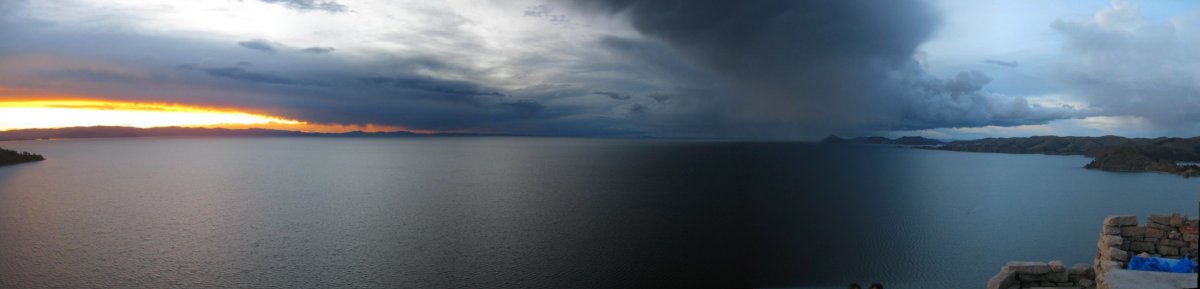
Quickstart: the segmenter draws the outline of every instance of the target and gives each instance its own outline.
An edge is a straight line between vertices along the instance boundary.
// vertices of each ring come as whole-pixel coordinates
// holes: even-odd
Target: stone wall
[[[1046,287],[1075,288],[1108,288],[1104,279],[1108,272],[1125,268],[1131,256],[1144,253],[1148,255],[1172,258],[1180,258],[1186,254],[1193,260],[1197,258],[1198,230],[1198,219],[1189,219],[1184,214],[1151,215],[1145,225],[1140,225],[1137,217],[1132,215],[1112,216],[1106,218],[1103,223],[1097,244],[1097,253],[1092,265],[1084,264],[1077,264],[1068,268],[1060,261],[1040,262],[1011,261],[988,281],[987,289],[1008,289]]]
[[[1097,253],[1092,267],[1098,276],[1097,281],[1104,284],[1103,275],[1113,269],[1125,268],[1132,256],[1140,254],[1178,259],[1185,255],[1193,258],[1197,256],[1199,219],[1188,219],[1186,215],[1179,214],[1169,215],[1152,215],[1147,218],[1148,222],[1144,225],[1140,225],[1136,216],[1132,215],[1110,216],[1104,220],[1097,246]]]
[[[1003,266],[1000,272],[991,278],[988,283],[988,289],[1006,289],[1047,287],[1094,288],[1095,284],[1095,278],[1093,270],[1088,264],[1082,263],[1074,265],[1068,268],[1060,261],[1040,262],[1012,261]]]

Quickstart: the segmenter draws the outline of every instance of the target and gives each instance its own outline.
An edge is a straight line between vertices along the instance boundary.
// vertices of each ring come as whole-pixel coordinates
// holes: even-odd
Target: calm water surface
[[[506,287],[745,286],[843,288],[848,282],[883,282],[890,288],[980,288],[1008,259],[1063,260],[1069,264],[1091,261],[1101,219],[1108,214],[1194,213],[1200,200],[1200,180],[1153,173],[1113,173],[1081,169],[1085,157],[942,152],[874,146],[684,141],[480,137],[476,138],[152,138],[1,142],[0,146],[45,154],[48,161],[0,167],[0,288],[73,287]]]

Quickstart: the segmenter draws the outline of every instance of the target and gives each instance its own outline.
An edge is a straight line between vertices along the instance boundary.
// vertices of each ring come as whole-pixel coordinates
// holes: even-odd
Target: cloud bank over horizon
[[[716,2],[629,0],[581,0],[564,3],[529,1],[478,2],[360,1],[218,1],[146,4],[122,1],[66,0],[5,2],[0,9],[0,87],[57,92],[126,101],[169,102],[239,108],[307,122],[352,125],[377,124],[433,131],[467,131],[551,135],[769,138],[782,139],[810,138],[832,132],[855,134],[907,131],[939,135],[995,130],[1081,134],[1118,133],[1196,134],[1200,123],[1200,55],[1200,13],[1150,17],[1136,5],[1118,2],[1086,16],[1057,17],[1032,33],[1057,34],[1058,48],[1041,52],[978,58],[954,67],[931,67],[928,60],[954,51],[924,50],[927,43],[945,41],[939,31],[957,23],[942,3],[921,1],[756,1]],[[0,101],[25,96],[0,94]]]

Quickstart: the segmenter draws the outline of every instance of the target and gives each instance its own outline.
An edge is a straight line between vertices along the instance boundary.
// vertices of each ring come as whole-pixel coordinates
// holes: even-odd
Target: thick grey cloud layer
[[[632,96],[628,95],[621,94],[617,92],[605,91],[594,91],[593,94],[599,95],[606,96],[612,99],[619,100],[628,100],[632,98]]]
[[[305,48],[300,50],[300,51],[313,54],[327,54],[331,53],[335,51],[335,48],[331,47],[308,47],[310,48]]]
[[[1050,26],[1065,38],[1069,57],[1057,66],[1054,73],[1058,80],[1067,85],[1073,93],[1107,115],[1142,117],[1165,127],[1200,125],[1200,14],[1191,13],[1166,21],[1154,21],[1144,18],[1138,7],[1117,3],[1089,18],[1057,21]]]
[[[986,63],[1007,67],[1018,67],[1019,65],[1020,64],[1016,61],[1005,61],[999,60],[989,59],[984,61],[984,63]]]
[[[349,10],[347,6],[331,0],[259,0],[266,3],[280,4],[290,8],[304,11],[315,10],[336,13],[345,12]]]
[[[254,39],[256,40],[243,41],[236,43],[240,46],[249,49],[261,51],[270,53],[274,53],[276,44],[270,42],[265,40],[259,39]]]
[[[0,17],[0,85],[92,94],[117,99],[165,101],[246,108],[311,122],[353,124],[375,123],[431,130],[457,130],[566,135],[629,135],[805,138],[837,132],[1022,125],[1098,115],[1135,115],[1163,123],[1200,122],[1197,101],[1197,42],[1194,22],[1150,23],[1130,17],[1097,17],[1054,24],[1054,29],[1066,37],[1072,55],[1053,73],[1092,107],[1075,107],[989,90],[993,77],[978,71],[933,75],[912,56],[939,27],[938,12],[921,0],[879,1],[723,1],[581,0],[565,4],[520,5],[501,10],[512,18],[499,22],[533,26],[515,33],[479,21],[495,11],[454,11],[433,4],[405,6],[373,19],[390,24],[369,30],[383,32],[341,38],[328,34],[271,37],[254,34],[192,36],[146,29],[83,29],[87,25],[17,17]],[[254,3],[250,6],[334,25],[369,13],[366,8],[348,14],[350,1],[268,1],[294,10]],[[991,64],[1015,68],[979,67],[1005,80],[1000,71],[1031,71],[1037,64],[987,60]],[[25,2],[0,2],[0,15],[22,10]],[[127,25],[120,21],[104,25]]]

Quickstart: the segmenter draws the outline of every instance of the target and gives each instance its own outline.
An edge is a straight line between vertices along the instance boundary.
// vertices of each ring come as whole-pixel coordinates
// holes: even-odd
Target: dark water
[[[492,137],[488,138],[346,139],[332,138],[165,138],[3,142],[1,146],[46,154],[47,162],[0,167],[0,288],[69,287],[508,287],[745,286],[843,288],[848,282],[883,282],[890,288],[980,288],[1009,259],[1091,261],[1101,219],[1107,215],[1195,212],[1200,198],[1200,180],[1152,173],[1110,173],[1082,169],[1084,157],[941,152],[876,146],[829,146],[812,144]]]

